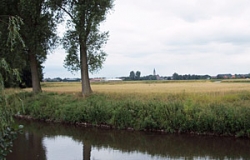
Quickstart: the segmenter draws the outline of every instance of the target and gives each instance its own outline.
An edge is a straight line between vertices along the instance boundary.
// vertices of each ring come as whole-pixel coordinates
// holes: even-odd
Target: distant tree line
[[[80,82],[81,80],[81,78],[63,78],[63,79],[59,77],[55,78],[50,79],[52,78],[47,78],[42,81],[46,82]]]
[[[139,71],[133,72],[135,71],[131,71],[128,77],[123,77],[124,80],[140,80],[141,76],[140,78],[141,75],[141,72]]]
[[[235,75],[229,74],[218,74],[216,78],[219,79],[239,79],[246,78],[250,78],[250,74],[233,74]]]
[[[133,72],[135,71],[131,71],[128,77],[122,77],[123,80],[127,81],[142,80],[157,80],[157,76],[153,75],[142,76],[141,78],[141,72],[139,71]]]
[[[130,81],[149,80],[196,80],[215,79],[235,79],[250,78],[250,74],[233,74],[235,75],[229,74],[218,74],[217,76],[203,75],[187,74],[181,75],[177,73],[175,73],[171,76],[167,76],[151,75],[141,76],[141,72],[139,71],[133,72],[135,71],[131,71],[128,77],[119,77],[123,80],[126,81]],[[42,80],[45,82],[77,82],[81,81],[81,78],[62,78],[59,77],[55,78],[48,78]],[[26,77],[29,78],[31,77]]]
[[[175,73],[171,76],[160,77],[159,75],[152,75],[142,76],[141,78],[141,72],[139,71],[133,72],[135,71],[131,71],[128,77],[123,77],[123,80],[127,81],[132,80],[194,80],[205,79],[209,79],[212,77],[208,75],[189,75],[191,74],[180,75],[177,73]]]
[[[171,76],[167,76],[161,77],[158,75],[153,75],[141,76],[141,72],[139,71],[133,72],[135,71],[131,71],[128,77],[121,77],[122,79],[126,81],[142,80],[197,80],[214,79],[233,79],[233,78],[237,79],[246,78],[250,78],[250,74],[233,74],[235,75],[229,74],[218,74],[218,75],[213,77],[209,75],[203,75],[187,74],[181,75],[177,73],[175,73]]]
[[[207,75],[189,75],[191,74],[179,75],[178,73],[174,73],[171,79],[176,80],[194,80],[207,79],[211,79],[211,76]]]

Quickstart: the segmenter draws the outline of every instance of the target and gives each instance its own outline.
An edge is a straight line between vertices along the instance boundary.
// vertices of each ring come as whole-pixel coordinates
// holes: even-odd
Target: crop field
[[[16,98],[9,97],[10,106],[16,106],[23,109],[21,114],[30,116],[37,119],[77,124],[88,124],[99,125],[104,124],[112,128],[118,128],[123,129],[132,128],[136,130],[159,130],[170,133],[193,133],[209,135],[227,135],[241,137],[250,137],[250,80],[238,80],[216,81],[153,81],[107,82],[90,83],[94,93],[93,95],[82,98],[81,93],[81,82],[58,82],[54,83],[50,82],[46,82],[42,83],[42,90],[45,92],[38,94],[33,94],[30,92],[20,92]],[[24,89],[29,91],[32,89]]]
[[[223,93],[221,94],[228,93],[246,91],[250,91],[250,81],[216,81],[215,82],[209,81],[152,81],[146,82],[148,81],[128,82],[114,82],[92,83],[91,86],[93,91],[100,93],[139,93],[143,94],[152,93],[206,93]],[[43,82],[42,87],[43,91],[55,92],[62,93],[74,93],[81,92],[81,82]]]

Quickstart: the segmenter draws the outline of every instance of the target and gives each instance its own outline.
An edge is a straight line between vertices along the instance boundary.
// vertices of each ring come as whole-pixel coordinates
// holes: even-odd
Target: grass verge
[[[145,95],[136,93],[132,94],[110,93],[96,93],[84,99],[75,95],[46,92],[35,95],[29,92],[22,92],[17,94],[9,96],[9,106],[15,106],[15,108],[22,108],[18,114],[23,115],[30,116],[35,119],[46,121],[68,123],[82,125],[93,125],[104,126],[112,128],[141,130],[156,131],[160,131],[170,133],[189,133],[205,135],[220,135],[242,137],[250,137],[250,92],[216,93],[210,94],[206,93],[193,94],[189,93],[163,94],[149,94]]]

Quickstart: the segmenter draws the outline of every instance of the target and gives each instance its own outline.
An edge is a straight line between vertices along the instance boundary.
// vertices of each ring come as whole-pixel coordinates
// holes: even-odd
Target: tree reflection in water
[[[42,141],[44,137],[50,138],[54,138],[57,136],[61,136],[70,137],[74,142],[78,142],[82,150],[81,153],[82,160],[90,160],[91,158],[98,157],[90,150],[97,149],[107,153],[107,155],[112,156],[112,153],[129,157],[133,154],[144,159],[196,159],[246,159],[250,158],[250,141],[247,139],[238,139],[226,137],[193,136],[187,135],[172,135],[148,132],[139,132],[127,131],[109,130],[93,128],[86,128],[70,126],[22,121],[18,121],[19,124],[23,124],[25,127],[25,133],[28,133],[29,137],[25,139],[26,134],[20,135],[14,145],[13,153],[8,156],[6,160],[22,159],[26,160],[33,159],[46,160],[46,145],[44,148]],[[68,147],[68,151],[61,154],[68,154],[72,148]],[[103,157],[100,159],[108,159]]]
[[[83,160],[90,160],[91,154],[91,145],[87,143],[86,142],[83,146]]]
[[[15,140],[13,148],[13,153],[9,154],[7,158],[7,160],[18,160],[45,160],[46,158],[45,149],[42,142],[42,137],[31,132],[29,132],[25,131],[21,136],[20,134],[17,140]]]

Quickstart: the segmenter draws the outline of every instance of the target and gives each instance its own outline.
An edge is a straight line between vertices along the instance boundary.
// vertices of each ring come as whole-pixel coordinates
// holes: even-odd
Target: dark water
[[[14,143],[13,153],[9,154],[6,160],[114,160],[118,159],[123,160],[154,160],[177,159],[250,159],[250,139],[240,139],[224,137],[217,137],[181,135],[175,135],[129,131],[125,131],[109,130],[93,128],[82,128],[71,126],[67,126],[51,124],[22,121],[18,121],[19,124],[25,125],[24,132]]]

